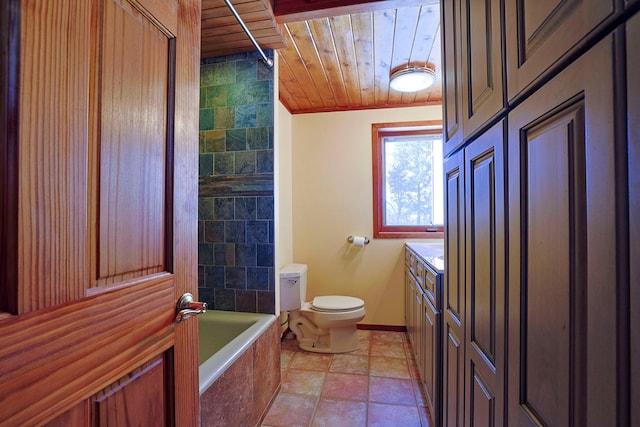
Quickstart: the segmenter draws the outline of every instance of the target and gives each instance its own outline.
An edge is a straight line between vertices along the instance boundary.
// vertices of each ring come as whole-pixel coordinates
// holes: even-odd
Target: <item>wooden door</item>
[[[630,303],[630,365],[631,420],[630,425],[640,425],[640,357],[640,308],[636,302],[640,301],[640,236],[640,76],[637,72],[640,68],[640,49],[636,46],[640,36],[640,14],[636,14],[627,24],[627,101],[628,107],[627,118],[628,133],[627,137],[628,157],[628,187],[629,201],[628,205],[629,231],[628,235],[630,248],[629,259],[630,274],[629,281],[631,287],[628,299]]]
[[[199,0],[47,0],[10,0],[1,6],[11,25],[0,30],[11,49],[3,54],[1,75],[19,77],[0,109],[7,129],[0,144],[2,170],[0,232],[2,238],[0,264],[0,425],[198,425],[197,321],[190,319],[178,325],[174,324],[176,300],[185,292],[196,293],[197,279],[197,135],[198,123],[200,7]]]
[[[442,405],[442,425],[453,427],[463,426],[464,416],[464,383],[465,293],[464,238],[465,234],[464,207],[464,152],[460,151],[449,158],[445,162],[445,224],[446,228],[445,239],[445,250],[446,272],[443,286],[442,329],[442,372],[443,376]]]
[[[499,426],[504,424],[505,398],[504,394],[506,313],[505,292],[505,216],[504,151],[506,124],[504,120],[494,126],[465,148],[465,217],[466,221],[465,246],[466,279],[465,324],[465,426]]]
[[[564,64],[558,60],[589,38],[593,41],[600,30],[604,30],[605,24],[612,21],[620,13],[618,0],[570,0],[566,1],[550,0],[505,1],[506,40],[508,87],[508,99],[512,101],[524,94],[539,76],[557,71],[557,67]]]
[[[509,116],[509,349],[509,425],[587,426],[626,425],[616,418],[618,401],[618,368],[617,346],[618,290],[616,230],[616,185],[614,111],[613,37],[609,36],[516,108]]]

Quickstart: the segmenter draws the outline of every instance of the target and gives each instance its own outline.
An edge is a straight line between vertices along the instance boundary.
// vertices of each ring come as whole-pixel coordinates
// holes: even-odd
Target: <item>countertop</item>
[[[444,243],[421,243],[405,242],[406,246],[413,250],[418,255],[438,273],[444,273],[445,268],[444,251]]]

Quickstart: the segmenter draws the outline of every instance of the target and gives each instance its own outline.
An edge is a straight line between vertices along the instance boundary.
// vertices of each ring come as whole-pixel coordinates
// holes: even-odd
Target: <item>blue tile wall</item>
[[[199,155],[199,214],[198,281],[200,299],[207,302],[212,309],[233,311],[273,313],[275,305],[274,222],[273,175],[273,111],[274,99],[273,70],[266,67],[257,52],[203,59],[201,65]],[[267,55],[273,58],[273,52],[268,50]]]

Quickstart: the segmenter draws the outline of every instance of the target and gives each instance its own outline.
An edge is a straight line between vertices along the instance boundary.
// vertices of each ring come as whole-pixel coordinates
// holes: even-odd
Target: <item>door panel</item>
[[[13,164],[10,156],[2,156],[3,171],[2,196],[17,194],[17,210],[2,205],[0,230],[16,229],[16,238],[3,243],[2,266],[18,274],[2,276],[0,296],[16,297],[17,303],[1,304],[0,323],[0,425],[88,425],[117,422],[132,409],[140,425],[198,424],[197,321],[191,320],[174,325],[176,300],[185,292],[197,293],[197,152],[198,106],[200,1],[196,0],[91,1],[53,0],[47,2],[10,0],[9,8],[19,8],[20,42],[7,57],[19,56],[20,86],[13,89],[20,102],[3,106],[3,122],[7,122],[7,110],[20,108],[18,131],[2,142],[2,151],[15,149],[20,163]]]
[[[171,115],[170,104],[173,100],[173,82],[169,85],[170,73],[175,61],[169,33],[127,2],[119,3],[112,0],[103,0],[100,19],[103,30],[96,46],[98,61],[92,64],[98,87],[97,111],[99,115],[95,152],[100,154],[91,169],[99,183],[98,204],[96,211],[100,213],[95,221],[98,225],[96,286],[141,277],[166,270],[165,238],[170,238],[170,221],[165,221],[165,214],[171,219],[171,212],[165,204],[173,197],[166,192],[166,177],[171,173],[166,168],[173,153],[166,153],[172,142],[168,137],[166,120]]]
[[[437,351],[440,347],[437,342],[439,337],[437,329],[439,315],[429,300],[425,295],[422,302],[422,314],[424,349],[423,370],[424,376],[422,377],[426,393],[428,394],[428,403],[434,404],[429,409],[434,418],[438,418],[436,414],[440,404],[437,391],[438,383]]]
[[[503,86],[503,52],[501,40],[502,30],[501,7],[500,1],[492,0],[479,1],[475,0],[463,0],[461,9],[463,26],[462,33],[463,94],[462,108],[463,112],[463,124],[465,136],[469,136],[483,124],[502,111],[504,107]]]
[[[509,116],[509,221],[510,225],[509,354],[509,425],[606,425],[616,422],[617,391],[616,322],[617,315],[616,288],[615,153],[613,91],[613,37],[608,37],[515,109]]]
[[[497,425],[503,425],[504,398],[506,310],[505,303],[505,204],[504,165],[505,121],[501,121],[482,135],[465,149],[465,156],[466,270],[465,363],[465,401],[470,402],[465,412],[465,425],[474,425],[492,420]]]
[[[596,27],[606,21],[611,21],[620,11],[615,10],[618,2],[614,0],[523,0],[505,2],[506,26],[506,37],[508,84],[508,98],[512,101],[537,78],[544,73],[562,57],[582,40],[586,37],[594,37]]]
[[[94,397],[95,419],[100,426],[108,426],[145,425],[150,420],[158,420],[157,425],[165,424],[161,421],[168,419],[168,397],[165,392],[167,388],[167,376],[165,358],[162,354],[160,358],[148,363],[113,383],[101,391]]]
[[[443,360],[443,426],[455,427],[463,425],[464,413],[464,376],[463,372],[464,366],[464,351],[461,340],[456,336],[449,324],[445,324],[446,337],[446,341],[443,347],[445,350]]]
[[[446,271],[444,279],[443,311],[447,320],[461,326],[464,313],[464,237],[465,233],[464,210],[464,185],[463,152],[459,152],[445,161],[445,175],[446,189],[445,193],[446,219],[445,249]]]
[[[579,351],[572,361],[571,348],[578,344],[577,337],[584,336],[584,295],[579,284],[584,282],[586,252],[582,239],[585,234],[585,214],[584,101],[578,100],[529,130],[522,140],[522,174],[528,180],[522,204],[526,206],[527,234],[532,237],[527,240],[524,280],[521,284],[524,343],[526,350],[521,356],[525,404],[538,420],[553,425],[570,425],[569,408],[574,399],[579,400],[576,392],[581,372],[568,370],[567,366],[584,366],[586,353]]]
[[[470,419],[469,421],[470,425],[492,426],[496,424],[496,400],[490,388],[482,378],[480,374],[475,368],[475,364],[471,362],[470,372],[472,372],[470,391],[470,398],[469,402],[470,408]]]
[[[442,406],[442,422],[444,426],[456,427],[461,426],[464,419],[464,344],[465,288],[464,251],[465,246],[464,191],[464,151],[460,151],[445,160],[445,210],[446,220],[445,247],[446,273],[443,279],[442,333],[445,338],[442,347],[442,376],[443,399]]]
[[[444,156],[454,151],[463,142],[462,119],[462,78],[461,74],[462,66],[461,31],[461,9],[460,0],[443,0],[441,10],[441,18],[443,39],[442,44],[442,73],[444,97],[446,100],[443,111],[444,121]]]

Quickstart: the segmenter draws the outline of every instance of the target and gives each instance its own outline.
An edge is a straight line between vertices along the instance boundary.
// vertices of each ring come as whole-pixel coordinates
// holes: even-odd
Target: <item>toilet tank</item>
[[[306,296],[306,287],[307,265],[303,264],[289,264],[280,269],[280,310],[283,311],[296,310],[301,308]]]

